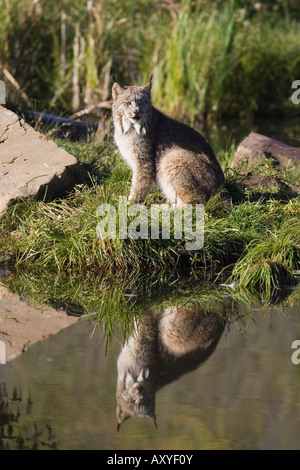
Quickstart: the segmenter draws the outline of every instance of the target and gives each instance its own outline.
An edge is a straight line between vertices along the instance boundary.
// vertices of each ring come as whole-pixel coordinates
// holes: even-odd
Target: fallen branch
[[[5,69],[4,67],[3,72],[4,75],[7,79],[20,94],[22,98],[25,102],[27,107],[31,109],[33,108],[33,106],[29,98],[25,92],[26,91],[22,90],[20,85],[16,80],[6,68]]]
[[[95,105],[91,105],[84,109],[75,113],[68,117],[71,119],[74,119],[88,114],[96,110],[97,109],[111,109],[112,105],[112,101],[110,100],[106,101],[104,101],[99,103]]]

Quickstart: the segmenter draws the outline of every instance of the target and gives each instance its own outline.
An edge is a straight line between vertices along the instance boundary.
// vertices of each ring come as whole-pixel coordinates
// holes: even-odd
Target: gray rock
[[[19,118],[16,114],[0,105],[0,217],[4,213],[9,205],[18,198],[36,197],[40,199],[48,199],[61,196],[73,188],[75,184],[82,182],[86,179],[86,173],[76,158],[63,149],[59,147],[47,137],[36,131],[22,119]]]
[[[252,132],[241,142],[236,151],[232,163],[232,167],[246,161],[249,168],[265,161],[266,157],[272,158],[275,164],[277,164],[281,169],[291,165],[295,166],[300,172],[300,148],[293,147],[276,140],[257,133]]]

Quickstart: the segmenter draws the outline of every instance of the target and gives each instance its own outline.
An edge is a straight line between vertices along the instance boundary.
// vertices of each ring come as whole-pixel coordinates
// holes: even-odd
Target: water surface
[[[144,450],[230,449],[299,449],[300,423],[300,366],[292,362],[292,342],[300,337],[300,306],[288,307],[282,311],[257,306],[248,308],[241,306],[235,319],[224,327],[213,353],[192,372],[187,372],[158,391],[156,395],[156,409],[157,429],[149,418],[131,418],[125,421],[117,433],[116,404],[117,360],[122,348],[122,338],[113,339],[106,353],[106,344],[101,326],[95,329],[88,320],[84,319],[53,336],[37,344],[11,363],[0,366],[2,403],[6,403],[12,418],[19,414],[17,421],[10,420],[11,430],[8,437],[8,426],[3,427],[7,438],[2,438],[2,445],[12,448],[25,447],[68,449]]]

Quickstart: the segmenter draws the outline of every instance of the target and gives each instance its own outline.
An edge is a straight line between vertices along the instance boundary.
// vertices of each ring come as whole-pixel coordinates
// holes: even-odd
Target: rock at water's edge
[[[73,188],[75,184],[82,182],[86,179],[86,174],[82,167],[75,157],[59,147],[47,137],[35,130],[16,114],[0,105],[0,217],[12,202],[19,197],[36,197],[40,199],[48,199],[61,196]]]

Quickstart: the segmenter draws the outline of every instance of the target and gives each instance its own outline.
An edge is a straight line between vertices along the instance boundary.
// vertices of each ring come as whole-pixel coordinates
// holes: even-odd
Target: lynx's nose
[[[144,394],[145,394],[146,390],[145,386],[142,383],[138,382],[134,384],[134,388],[136,397],[139,399],[143,398]]]
[[[134,119],[138,119],[142,116],[140,114],[140,110],[139,108],[134,108],[132,111],[133,117]]]

